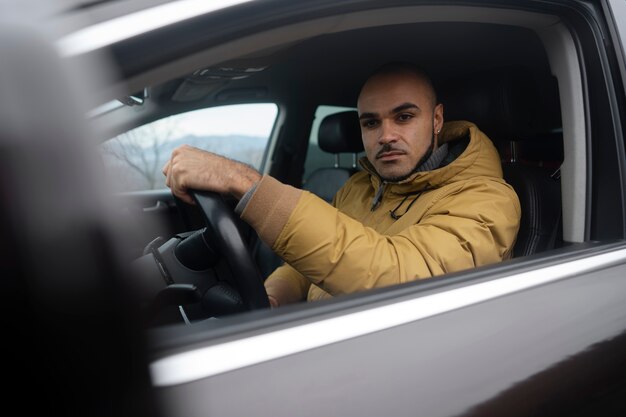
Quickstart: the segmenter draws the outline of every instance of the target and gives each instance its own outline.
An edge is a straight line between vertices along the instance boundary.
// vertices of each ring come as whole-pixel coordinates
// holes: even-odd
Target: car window
[[[161,171],[174,148],[186,144],[210,151],[249,164],[257,169],[260,169],[278,110],[276,105],[271,103],[222,106],[197,110],[164,118],[128,131],[103,143],[100,148],[108,179],[114,190],[119,192],[158,189],[165,188],[165,179]]]
[[[318,146],[318,134],[320,125],[323,119],[327,116],[337,113],[350,110],[356,110],[356,108],[344,107],[325,105],[320,105],[316,110],[315,116],[310,135],[308,148],[305,163],[304,178],[305,182],[316,169],[323,168],[333,167],[335,162],[335,155],[324,151]],[[353,166],[353,154],[339,154],[339,166],[349,168]],[[357,159],[365,154],[361,153],[357,155]]]

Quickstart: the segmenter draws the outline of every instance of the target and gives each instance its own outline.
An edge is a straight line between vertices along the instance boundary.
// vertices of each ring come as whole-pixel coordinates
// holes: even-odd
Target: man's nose
[[[379,138],[379,144],[384,144],[394,142],[398,140],[398,135],[395,127],[391,121],[382,120]]]

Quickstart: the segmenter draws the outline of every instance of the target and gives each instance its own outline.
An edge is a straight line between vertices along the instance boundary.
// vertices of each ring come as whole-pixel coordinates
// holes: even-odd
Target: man
[[[263,177],[248,166],[190,147],[177,148],[163,170],[172,192],[187,202],[193,202],[186,190],[200,189],[232,194],[241,200],[238,207],[242,217],[286,263],[268,276],[265,285],[272,307],[306,299],[313,300],[411,281],[500,261],[509,257],[519,228],[520,208],[517,195],[503,179],[498,153],[489,139],[474,125],[468,122],[449,122],[444,125],[443,106],[437,103],[436,94],[428,77],[413,65],[400,63],[383,66],[370,77],[362,88],[357,104],[366,158],[360,161],[364,170],[351,177],[336,195],[332,206],[312,194],[283,184],[268,176]]]

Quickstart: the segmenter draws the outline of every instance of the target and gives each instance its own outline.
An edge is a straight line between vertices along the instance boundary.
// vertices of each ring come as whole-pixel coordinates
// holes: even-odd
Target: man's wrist
[[[240,216],[242,214],[255,191],[259,183],[260,182],[257,182],[245,193],[239,201],[235,208],[235,213]]]
[[[252,168],[245,165],[241,164],[239,168],[233,177],[233,179],[231,182],[230,192],[236,199],[241,199],[246,192],[251,189],[254,185],[260,181],[262,177],[262,175]]]

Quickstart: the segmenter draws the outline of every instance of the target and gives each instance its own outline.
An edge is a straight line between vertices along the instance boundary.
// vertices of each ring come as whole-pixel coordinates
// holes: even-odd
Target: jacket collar
[[[451,182],[477,175],[490,175],[502,177],[501,167],[484,166],[476,163],[485,140],[489,142],[493,152],[497,152],[489,140],[473,123],[464,121],[445,122],[438,139],[439,144],[448,143],[450,152],[448,159],[443,165],[436,169],[429,171],[418,172],[403,181],[395,183],[385,183],[383,188],[389,190],[390,193],[403,195],[429,189],[437,188]],[[376,195],[381,194],[385,191],[380,189],[383,182],[373,166],[365,156],[359,162],[363,169],[370,174],[370,179]],[[473,166],[477,167],[470,172],[464,172]]]

